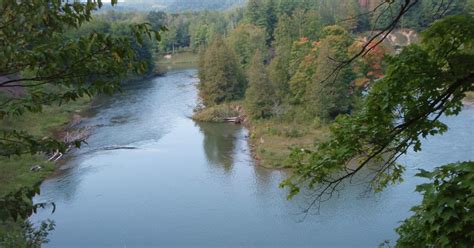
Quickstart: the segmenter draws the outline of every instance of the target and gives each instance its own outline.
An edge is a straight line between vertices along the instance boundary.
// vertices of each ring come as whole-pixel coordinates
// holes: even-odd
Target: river
[[[256,166],[252,160],[247,142],[246,128],[231,124],[208,124],[196,123],[189,118],[197,100],[197,71],[193,69],[170,72],[165,76],[125,86],[124,93],[113,97],[100,99],[92,115],[83,125],[96,126],[86,146],[76,151],[61,166],[55,176],[43,182],[40,195],[34,198],[36,202],[53,201],[57,209],[53,214],[50,209],[41,210],[29,219],[35,223],[48,219],[54,220],[57,228],[49,235],[50,242],[44,247],[268,247],[375,247],[383,241],[396,239],[395,227],[410,214],[410,207],[420,202],[421,196],[413,191],[422,180],[413,177],[418,168],[430,169],[441,164],[463,160],[474,160],[473,136],[474,132],[474,107],[467,108],[458,116],[445,119],[451,129],[443,136],[431,137],[420,153],[409,153],[400,160],[408,166],[403,184],[391,186],[380,194],[364,194],[365,185],[348,184],[338,195],[321,205],[319,212],[314,211],[303,219],[302,211],[309,202],[302,195],[291,201],[286,201],[286,192],[277,186],[286,176],[286,171],[270,170]]]

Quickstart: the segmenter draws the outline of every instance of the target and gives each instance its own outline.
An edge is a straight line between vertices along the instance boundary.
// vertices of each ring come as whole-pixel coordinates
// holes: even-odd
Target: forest
[[[161,159],[174,165],[181,165],[185,162],[166,161],[173,153],[161,154],[182,138],[192,140],[191,130],[199,129],[208,164],[224,161],[225,174],[232,170],[232,158],[239,142],[227,139],[238,137],[248,142],[251,165],[284,175],[278,186],[290,202],[304,195],[311,197],[301,212],[305,217],[362,175],[369,191],[378,193],[403,182],[410,167],[398,161],[401,156],[422,151],[427,137],[442,135],[448,131],[444,116],[458,116],[473,99],[474,85],[474,1],[410,0],[260,0],[192,1],[182,0],[106,2],[92,0],[67,2],[44,0],[6,1],[0,3],[0,122],[0,247],[40,247],[49,241],[48,234],[55,230],[55,222],[47,220],[35,225],[29,220],[44,209],[56,211],[56,202],[37,202],[47,180],[67,181],[74,165],[63,169],[64,164],[88,161],[113,155],[108,164],[142,164]],[[411,215],[394,227],[398,239],[380,243],[382,247],[470,247],[474,241],[473,162],[456,160],[448,164],[438,164],[429,170],[421,169],[416,175],[426,181],[415,188],[422,197],[421,203],[411,208]],[[189,96],[177,97],[196,89],[196,102],[191,113],[178,112]],[[189,121],[193,123],[163,149],[158,142]],[[94,143],[113,138],[125,140],[133,135],[133,142],[109,144],[91,151]],[[192,70],[173,70],[173,66],[180,63],[196,68],[195,77]],[[120,196],[111,200],[115,208],[129,203]],[[239,126],[221,126],[225,122],[235,122],[248,132],[238,133]],[[166,194],[164,198],[182,207],[187,205]],[[121,152],[142,152],[131,160]],[[160,193],[160,181],[146,187]],[[186,83],[195,79],[194,89],[189,90]],[[206,174],[199,182],[214,181]],[[145,185],[144,181],[129,183],[136,187]],[[101,194],[93,190],[92,196],[100,200]],[[182,99],[183,103],[168,104],[175,99]],[[146,195],[139,191],[131,197]],[[121,173],[124,178],[135,173]],[[75,161],[75,155],[86,159]],[[105,178],[110,183],[118,178]],[[121,114],[114,113],[120,105]],[[199,167],[187,167],[191,172]],[[172,84],[160,83],[170,79]],[[142,145],[154,141],[152,146]],[[185,200],[194,199],[192,194]]]

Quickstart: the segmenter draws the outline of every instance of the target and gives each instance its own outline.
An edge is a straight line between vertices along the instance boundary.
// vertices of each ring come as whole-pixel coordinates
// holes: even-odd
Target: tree
[[[402,178],[404,166],[397,163],[397,158],[411,148],[417,151],[421,150],[421,139],[430,135],[443,134],[448,127],[438,119],[443,115],[457,115],[461,110],[463,105],[462,101],[466,92],[474,90],[474,66],[471,62],[474,58],[474,16],[452,16],[436,22],[422,33],[422,45],[412,45],[404,49],[400,54],[389,59],[385,77],[372,85],[360,111],[350,116],[339,116],[331,127],[331,136],[328,140],[317,145],[314,150],[295,149],[292,156],[295,165],[293,175],[281,185],[290,189],[290,198],[299,192],[299,188],[303,183],[317,192],[313,204],[326,199],[344,182],[363,170],[369,172],[374,176],[371,180],[374,190],[381,190],[389,184],[399,182]],[[465,233],[469,230],[456,230],[460,233]],[[349,166],[349,162],[356,163]]]
[[[199,86],[199,94],[205,106],[210,106],[228,101],[241,99],[244,95],[246,84],[235,54],[225,43],[221,37],[217,37],[200,57],[199,68],[199,75],[200,81]]]
[[[280,103],[284,102],[287,99],[289,91],[289,85],[288,83],[291,76],[288,70],[290,60],[292,44],[296,36],[297,30],[292,27],[291,23],[291,19],[288,15],[284,14],[279,17],[277,26],[275,30],[275,39],[273,43],[273,48],[275,52],[275,57],[271,61],[268,70],[269,78],[273,85],[276,92],[277,101]]]
[[[266,60],[268,56],[267,54],[266,39],[265,41],[266,35],[264,30],[254,25],[250,24],[241,24],[232,32],[228,39],[228,42],[230,46],[235,52],[239,60],[239,62],[245,70],[250,63],[257,50],[261,51],[264,60]]]
[[[266,36],[266,41],[269,46],[273,40],[273,34],[275,26],[277,22],[276,12],[275,7],[276,3],[272,0],[250,0],[247,4],[246,13],[246,17],[249,22],[259,27],[265,28]]]
[[[417,186],[417,192],[423,193],[423,198],[422,203],[412,208],[414,215],[404,220],[400,226],[396,230],[400,236],[395,247],[463,247],[467,248],[471,247],[474,242],[474,207],[474,162],[461,162],[463,163],[450,164],[437,168],[432,172],[422,170],[416,175],[430,180],[430,182]]]
[[[370,45],[375,47],[365,56],[356,60],[353,65],[353,70],[356,74],[356,79],[354,82],[354,86],[360,88],[366,87],[370,84],[383,77],[384,70],[383,65],[383,61],[387,53],[387,52],[383,45],[376,46],[374,41]],[[354,53],[360,50],[364,44],[360,41],[355,41],[349,49],[350,53]]]
[[[13,89],[22,89],[26,94],[21,98],[9,97],[0,100],[0,120],[7,116],[21,115],[26,112],[41,112],[42,106],[47,105],[67,103],[86,95],[90,96],[101,93],[112,93],[120,89],[120,84],[123,79],[131,74],[142,73],[146,71],[147,64],[142,60],[133,46],[132,37],[115,36],[96,32],[77,38],[68,38],[65,34],[68,30],[78,28],[84,23],[91,20],[92,16],[91,12],[103,6],[101,1],[93,1],[66,3],[60,1],[40,0],[29,0],[23,1],[5,0],[0,3],[1,16],[0,27],[0,89],[4,90]],[[13,129],[0,130],[0,156],[20,155],[25,153],[50,152],[57,150],[64,152],[69,145],[49,137],[35,137],[25,132]],[[130,27],[137,45],[142,45],[144,36],[151,37],[152,32],[149,24],[137,24]],[[55,87],[60,87],[63,91],[50,91]],[[74,145],[79,146],[82,141],[77,141]]]
[[[470,15],[474,15],[474,0],[467,0],[465,11],[466,11],[466,14]]]
[[[325,36],[320,42],[318,54],[316,61],[316,69],[312,81],[307,87],[305,100],[307,104],[309,112],[314,114],[322,119],[329,120],[334,119],[338,114],[348,113],[350,105],[350,91],[349,86],[353,78],[352,71],[349,67],[343,69],[336,75],[326,78],[337,65],[337,61],[341,61],[347,58],[348,48],[352,41],[345,30],[337,26],[329,26],[324,29]]]
[[[306,90],[311,82],[315,74],[317,66],[317,59],[320,42],[311,42],[307,39],[304,38],[299,41],[294,43],[292,51],[292,58],[290,64],[290,70],[295,72],[291,78],[289,84],[290,84],[291,98],[291,103],[296,104],[304,104],[304,98],[306,94]]]
[[[245,98],[245,105],[247,113],[252,117],[256,119],[270,117],[272,114],[272,110],[275,104],[275,99],[273,87],[268,78],[262,55],[262,54],[258,49],[253,57],[249,68],[248,73],[249,86],[246,91]]]
[[[266,21],[265,4],[264,0],[249,0],[246,6],[246,11],[245,15],[247,20],[251,23],[257,26],[264,27],[266,26]]]
[[[338,14],[336,18],[340,25],[346,29],[351,32],[352,32],[358,29],[360,11],[358,0],[345,0],[347,1],[342,1],[339,6],[339,9]]]
[[[190,46],[190,39],[189,30],[190,20],[184,15],[172,14],[168,16],[166,25],[167,29],[167,33],[164,33],[162,41],[160,45],[161,50],[166,51],[170,51],[175,52],[177,48],[186,47]]]
[[[157,30],[166,25],[167,16],[165,12],[161,11],[150,11],[147,16],[147,20],[149,21],[153,28]]]
[[[311,40],[318,40],[320,37],[323,27],[322,29],[322,24],[319,16],[316,10],[312,9],[305,11],[302,17],[302,21],[300,26],[299,29],[301,30],[300,33],[299,37],[307,37]]]

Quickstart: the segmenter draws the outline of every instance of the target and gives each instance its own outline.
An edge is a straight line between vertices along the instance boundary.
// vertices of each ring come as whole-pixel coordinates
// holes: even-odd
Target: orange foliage
[[[368,46],[369,52],[365,56],[360,59],[358,64],[354,66],[355,71],[363,75],[363,77],[358,79],[354,82],[356,86],[362,87],[375,80],[383,77],[384,75],[383,73],[382,62],[385,56],[386,52],[382,45],[377,45],[376,42],[371,42]],[[360,51],[365,43],[361,41],[357,41],[357,42],[353,44],[351,50],[356,51]]]
[[[297,43],[298,45],[302,45],[307,43],[308,41],[309,43],[309,38],[305,37],[301,37],[299,41]]]

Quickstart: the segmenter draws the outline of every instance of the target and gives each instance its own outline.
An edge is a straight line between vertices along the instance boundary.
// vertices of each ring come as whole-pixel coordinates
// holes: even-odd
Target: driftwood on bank
[[[241,124],[242,122],[242,118],[239,116],[235,117],[230,117],[224,118],[224,121],[227,122],[231,122],[237,124]]]
[[[90,131],[93,127],[82,127],[84,128],[76,129],[71,131],[67,131],[64,135],[63,140],[67,147],[66,152],[68,152],[75,147],[75,143],[79,141],[80,142],[84,141],[86,139],[90,136]],[[54,153],[48,155],[48,157],[47,161],[50,162],[55,162],[62,158],[65,155],[57,149]]]

